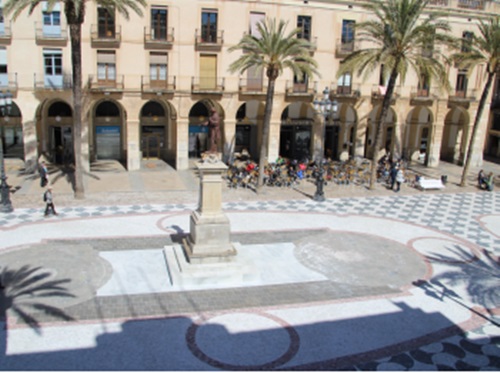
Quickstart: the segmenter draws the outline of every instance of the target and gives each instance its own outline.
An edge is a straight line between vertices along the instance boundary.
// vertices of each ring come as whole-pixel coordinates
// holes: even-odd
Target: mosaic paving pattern
[[[487,193],[439,194],[359,198],[346,198],[332,199],[319,203],[309,200],[254,202],[235,202],[225,203],[223,207],[226,211],[280,211],[319,212],[338,214],[357,214],[405,221],[442,231],[464,239],[479,246],[496,257],[500,256],[500,232],[491,232],[481,224],[481,217],[500,215],[500,194],[496,192]],[[386,370],[500,370],[500,317],[491,316],[490,321],[475,330],[450,337],[439,342],[426,345],[414,350],[402,351],[398,354],[379,360],[342,367],[342,370]],[[59,210],[59,217],[43,218],[43,209],[16,209],[13,213],[0,215],[0,230],[26,223],[34,223],[50,219],[75,219],[84,217],[115,216],[119,215],[181,212],[196,209],[196,204],[166,204],[162,205],[139,205],[63,208]],[[339,367],[328,366],[328,362],[301,368],[308,369],[334,369]]]

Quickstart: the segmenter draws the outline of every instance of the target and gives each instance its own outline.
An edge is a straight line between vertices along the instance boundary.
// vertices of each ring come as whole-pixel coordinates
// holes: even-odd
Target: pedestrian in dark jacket
[[[49,186],[45,192],[43,196],[44,202],[46,203],[45,214],[43,215],[47,216],[49,215],[49,211],[51,211],[52,214],[57,215],[58,215],[56,211],[55,210],[53,199],[52,188]]]

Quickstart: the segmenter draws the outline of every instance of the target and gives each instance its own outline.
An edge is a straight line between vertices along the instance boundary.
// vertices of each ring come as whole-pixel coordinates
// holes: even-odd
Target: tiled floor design
[[[329,199],[321,203],[309,200],[240,202],[228,202],[222,207],[227,211],[279,211],[324,213],[342,215],[365,215],[409,222],[451,234],[475,244],[496,257],[500,256],[500,232],[491,232],[481,225],[480,219],[485,216],[500,215],[500,193],[487,193],[439,194],[423,194],[407,196]],[[333,369],[370,371],[375,370],[411,370],[415,371],[428,370],[500,370],[500,317],[490,314],[490,320],[480,327],[469,332],[457,334],[418,348],[406,350],[403,347],[400,353],[380,360],[370,360],[364,357],[362,363],[338,365],[338,361],[324,361],[291,369],[312,370],[316,369],[329,370]],[[145,214],[167,212],[183,212],[195,209],[196,204],[165,204],[163,205],[140,205],[64,208],[59,210],[59,216],[44,218],[42,209],[16,209],[13,213],[0,215],[0,229],[6,229],[21,224],[63,219],[75,219],[92,217]],[[280,369],[279,365],[267,368]],[[217,368],[229,368],[222,366],[213,366]]]

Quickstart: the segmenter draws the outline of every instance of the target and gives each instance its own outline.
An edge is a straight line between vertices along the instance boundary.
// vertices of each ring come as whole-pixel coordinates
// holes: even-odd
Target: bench
[[[440,179],[426,179],[422,177],[421,177],[417,183],[419,189],[423,190],[432,189],[441,189],[446,188]]]

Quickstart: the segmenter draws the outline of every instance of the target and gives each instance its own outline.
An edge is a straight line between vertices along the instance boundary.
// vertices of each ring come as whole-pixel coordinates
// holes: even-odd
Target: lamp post
[[[0,176],[1,180],[0,189],[1,199],[0,212],[4,213],[8,213],[13,211],[13,207],[10,198],[10,188],[7,184],[6,180],[7,178],[5,174],[4,151],[4,138],[3,131],[1,131],[0,152],[0,160],[1,174]],[[0,110],[3,117],[8,117],[12,104],[12,95],[8,90],[6,93],[0,92]]]
[[[321,129],[322,135],[320,148],[319,153],[317,157],[316,163],[319,168],[316,174],[316,191],[314,195],[313,200],[318,202],[322,202],[325,200],[324,193],[324,169],[323,165],[324,153],[324,149],[326,122],[331,113],[336,113],[338,108],[337,100],[332,102],[329,98],[330,91],[327,86],[323,92],[323,97],[321,101],[317,99],[314,102],[314,108],[317,114],[323,116],[323,119],[321,123],[322,128]]]

